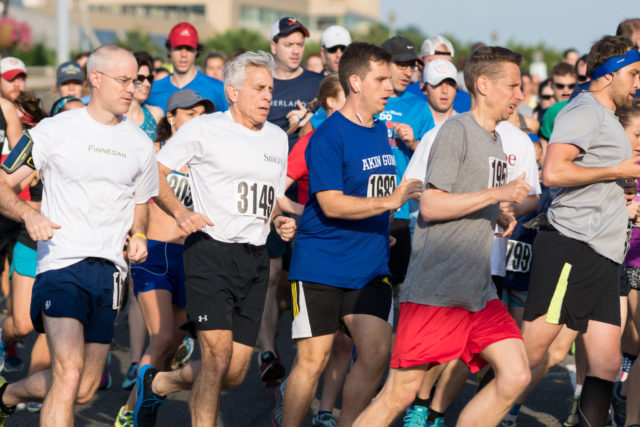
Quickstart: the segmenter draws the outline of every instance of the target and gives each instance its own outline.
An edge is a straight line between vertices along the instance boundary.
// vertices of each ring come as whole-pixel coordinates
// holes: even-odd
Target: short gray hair
[[[275,63],[271,55],[263,51],[259,51],[257,52],[246,52],[238,56],[226,64],[223,71],[224,79],[224,90],[226,99],[229,105],[233,104],[227,96],[227,90],[228,86],[233,86],[238,89],[242,87],[246,78],[246,68],[250,66],[266,68],[272,76],[275,69]]]
[[[92,85],[88,75],[93,71],[103,72],[111,67],[115,65],[113,59],[112,55],[118,52],[123,52],[131,54],[132,58],[134,58],[130,51],[119,46],[113,45],[105,45],[99,47],[92,51],[88,58],[86,66],[87,81],[90,87]]]

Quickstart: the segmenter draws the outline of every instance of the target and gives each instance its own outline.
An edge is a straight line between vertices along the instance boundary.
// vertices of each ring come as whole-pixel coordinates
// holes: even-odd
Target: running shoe
[[[26,405],[26,410],[31,413],[36,413],[40,412],[42,407],[42,403],[38,402],[27,402]]]
[[[579,424],[578,408],[579,404],[579,396],[573,396],[569,398],[570,408],[569,414],[566,420],[563,424],[566,427],[571,427],[578,426]]]
[[[138,362],[133,362],[129,367],[125,375],[125,378],[122,384],[122,389],[127,390],[131,390],[136,381],[137,374],[138,370]]]
[[[9,408],[2,404],[2,396],[5,390],[8,383],[4,377],[0,376],[0,427],[3,427],[5,419],[9,418],[15,411],[16,407]]]
[[[120,408],[118,413],[117,418],[114,424],[114,427],[133,427],[134,425],[133,419],[134,411],[126,411],[126,404]]]
[[[110,388],[112,384],[112,378],[109,369],[111,361],[111,355],[112,354],[108,353],[106,363],[104,368],[99,386],[99,390],[106,390]]]
[[[4,372],[10,373],[13,372],[20,372],[23,368],[23,360],[19,357],[15,355],[7,355],[4,361]]]
[[[193,353],[194,349],[194,340],[189,337],[185,337],[178,348],[171,362],[171,369],[173,370],[178,369],[186,365]]]
[[[432,427],[446,427],[445,418],[446,417],[439,417],[435,419],[433,423],[429,424],[427,424],[427,426]]]
[[[517,424],[516,420],[510,419],[505,419],[507,418],[503,419],[501,423],[500,422],[500,427],[516,427],[517,425]]]
[[[425,427],[428,425],[427,422],[429,412],[427,407],[419,405],[411,405],[408,410],[406,414],[403,419],[403,427]]]
[[[280,386],[276,388],[275,397],[275,403],[274,408],[271,413],[271,420],[273,427],[280,427],[282,423],[282,414],[284,395],[285,389],[285,385],[286,379]]]
[[[137,398],[133,418],[135,427],[154,427],[156,423],[157,414],[160,404],[164,401],[165,397],[155,394],[152,390],[152,385],[153,379],[159,371],[149,364],[141,367],[138,372],[136,384],[137,386]]]
[[[337,425],[337,421],[333,415],[325,413],[320,416],[316,415],[312,420],[312,427],[336,427]]]
[[[279,386],[286,373],[286,371],[279,358],[278,355],[270,351],[262,353],[259,357],[261,378],[265,387],[275,387]]]
[[[626,419],[626,404],[627,400],[626,397],[620,394],[622,382],[616,382],[612,396],[613,420],[617,427],[624,427]]]

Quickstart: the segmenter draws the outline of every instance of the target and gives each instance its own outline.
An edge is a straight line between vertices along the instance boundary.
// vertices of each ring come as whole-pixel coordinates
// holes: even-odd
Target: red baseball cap
[[[3,78],[10,81],[14,79],[17,75],[23,74],[27,77],[27,71],[24,63],[20,59],[13,57],[4,57],[0,62],[0,73]]]
[[[190,24],[186,22],[181,22],[174,26],[171,30],[168,37],[168,41],[171,47],[184,46],[188,46],[197,49],[199,40],[197,30]]]

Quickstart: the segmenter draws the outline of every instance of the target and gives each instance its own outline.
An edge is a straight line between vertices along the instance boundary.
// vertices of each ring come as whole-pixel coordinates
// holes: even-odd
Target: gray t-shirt
[[[565,236],[585,242],[599,254],[618,263],[623,263],[626,251],[628,216],[623,191],[624,180],[599,182],[575,187],[552,187],[553,201],[547,215],[550,223]],[[580,148],[580,153],[574,162],[582,167],[611,167],[632,156],[630,143],[626,134],[613,111],[603,106],[588,92],[582,92],[561,110],[556,119],[549,143],[570,143]]]
[[[425,222],[420,216],[415,230],[411,257],[407,275],[403,285],[400,301],[444,307],[458,307],[473,311],[482,310],[488,301],[497,298],[495,287],[491,281],[490,258],[499,205],[495,203],[458,219],[439,222]],[[496,140],[478,124],[470,112],[451,118],[445,122],[436,137],[427,166],[425,187],[432,186],[450,193],[470,193],[504,185],[507,180],[507,165],[499,136]]]

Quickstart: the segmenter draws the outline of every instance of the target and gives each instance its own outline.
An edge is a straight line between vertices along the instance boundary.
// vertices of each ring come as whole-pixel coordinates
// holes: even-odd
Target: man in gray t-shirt
[[[507,184],[507,166],[499,137],[495,132],[496,123],[508,118],[522,99],[519,67],[521,55],[499,47],[484,47],[473,52],[465,65],[465,80],[474,101],[470,112],[450,119],[442,127],[435,140],[425,174],[425,186],[420,203],[420,218],[416,229],[408,273],[403,286],[398,324],[387,382],[378,397],[356,421],[355,426],[388,425],[413,399],[425,376],[426,370],[433,365],[460,359],[475,373],[488,361],[498,373],[493,385],[474,397],[458,417],[458,424],[498,425],[511,404],[528,384],[529,372],[520,331],[506,309],[499,301],[490,278],[490,256],[496,222],[505,228],[505,236],[510,234],[515,224],[515,218],[499,211],[499,201],[521,202],[532,188],[523,181],[524,174]]]
[[[525,305],[523,332],[531,367],[539,365],[552,342],[557,354],[566,354],[578,333],[582,332],[588,360],[588,372],[583,384],[579,409],[580,425],[605,425],[612,390],[620,365],[620,340],[619,271],[626,252],[628,220],[623,191],[624,179],[640,177],[639,159],[631,157],[630,143],[615,114],[616,109],[630,108],[633,94],[640,86],[640,55],[630,40],[623,37],[606,36],[594,44],[587,58],[587,73],[591,78],[588,90],[578,95],[557,115],[543,168],[543,184],[552,187],[554,199],[534,243],[528,298]]]

